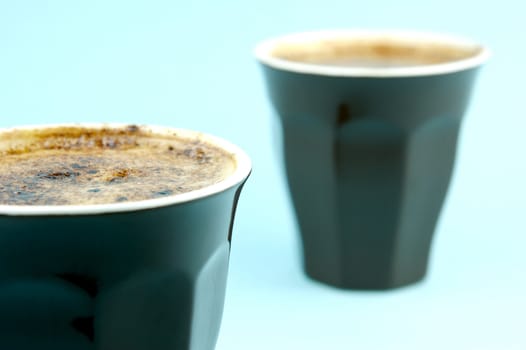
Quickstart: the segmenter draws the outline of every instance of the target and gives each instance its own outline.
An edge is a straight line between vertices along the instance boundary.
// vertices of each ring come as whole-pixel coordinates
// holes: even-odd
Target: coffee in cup
[[[328,30],[287,35],[262,42],[256,49],[256,55],[262,66],[269,96],[281,122],[283,152],[288,183],[301,235],[305,271],[311,278],[337,287],[349,289],[387,289],[408,285],[421,280],[426,274],[432,238],[453,171],[459,130],[479,68],[487,59],[488,49],[470,40],[439,34],[399,31]]]
[[[250,160],[241,149],[224,140],[194,131],[148,126],[80,124],[76,125],[20,127],[0,130],[0,337],[0,349],[99,350],[213,350],[218,336],[224,301],[234,217],[241,190],[250,172]]]

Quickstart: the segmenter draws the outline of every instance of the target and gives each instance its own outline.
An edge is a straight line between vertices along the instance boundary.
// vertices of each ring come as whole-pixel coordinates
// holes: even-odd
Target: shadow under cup
[[[191,192],[150,200],[121,203],[56,206],[28,206],[0,205],[0,349],[107,350],[213,350],[215,346],[222,316],[234,215],[241,189],[250,172],[250,160],[243,151],[228,142],[196,132],[167,128],[153,128],[154,132],[171,133],[206,142],[227,152],[236,164],[233,172],[220,182]],[[0,129],[0,142],[6,131]]]
[[[268,94],[281,122],[283,139],[283,150],[288,183],[301,233],[306,273],[315,279],[340,288],[363,289],[385,289],[408,285],[425,277],[433,234],[449,184],[454,164],[459,131],[479,66],[487,59],[488,53],[484,47],[470,41],[442,35],[410,32],[322,31],[295,34],[265,41],[256,47],[256,56],[262,65]]]

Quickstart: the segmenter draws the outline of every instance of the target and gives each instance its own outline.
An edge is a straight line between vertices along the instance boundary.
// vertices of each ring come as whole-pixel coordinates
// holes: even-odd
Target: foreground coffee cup
[[[485,48],[468,40],[436,34],[386,31],[356,31],[349,30],[299,33],[265,41],[257,46],[255,53],[262,66],[270,99],[280,118],[283,136],[283,150],[288,182],[302,237],[305,271],[312,278],[337,287],[363,289],[385,289],[407,285],[422,279],[426,272],[432,238],[453,169],[460,125],[470,97],[478,68],[489,55]]]
[[[0,152],[4,164],[10,156],[21,156],[16,161],[18,172],[13,179],[3,172],[2,191],[15,191],[2,197],[4,202],[0,208],[0,349],[13,349],[182,350],[214,350],[222,314],[234,214],[241,189],[250,172],[250,160],[242,150],[226,141],[196,132],[170,128],[115,125],[70,125],[66,126],[40,126],[0,130]],[[211,151],[222,153],[232,167],[223,178],[195,189],[174,193],[183,186],[177,183],[174,192],[153,190],[149,199],[133,200],[149,177],[159,176],[154,157],[182,157],[206,168],[214,162],[209,155]],[[106,152],[113,152],[111,156],[121,159],[124,153],[139,146],[146,147],[145,164],[128,159],[130,168],[120,169],[116,163],[113,173],[97,166]],[[87,204],[61,203],[72,198],[55,190],[41,195],[48,186],[59,186],[60,181],[69,192],[90,184],[77,194],[76,201]],[[81,152],[90,147],[100,154],[100,158],[81,155],[74,162],[64,161],[61,157]],[[24,168],[35,149],[42,150],[40,164]],[[134,182],[123,195],[114,198],[115,186],[126,186]],[[177,168],[165,182],[175,181],[186,170]],[[107,191],[115,201],[98,196]],[[54,156],[61,161],[52,163]]]

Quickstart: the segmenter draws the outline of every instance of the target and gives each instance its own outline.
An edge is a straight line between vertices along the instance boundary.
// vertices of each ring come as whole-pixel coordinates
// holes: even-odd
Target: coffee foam
[[[362,66],[368,66],[372,65],[387,66],[433,65],[457,61],[473,57],[480,53],[481,47],[462,47],[444,43],[419,41],[399,38],[379,37],[375,38],[350,38],[324,39],[301,42],[281,43],[275,46],[270,54],[276,58],[297,62],[318,64],[334,64]]]
[[[222,181],[236,170],[236,162],[231,154],[198,138],[182,137],[176,134],[157,134],[133,125],[120,128],[61,127],[38,129],[16,130],[0,133],[0,205],[55,205],[102,204],[126,201],[137,201],[175,195],[200,189]]]
[[[489,50],[485,47],[465,38],[438,33],[397,30],[376,30],[345,29],[341,30],[326,30],[295,33],[265,40],[257,45],[254,52],[258,60],[265,66],[280,70],[303,74],[342,77],[364,77],[379,78],[425,76],[447,74],[475,68],[483,64],[490,56]]]

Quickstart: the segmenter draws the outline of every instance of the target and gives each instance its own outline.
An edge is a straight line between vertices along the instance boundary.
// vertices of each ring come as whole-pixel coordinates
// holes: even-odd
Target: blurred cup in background
[[[314,279],[344,289],[388,289],[415,283],[425,276],[434,231],[450,181],[454,164],[459,131],[479,68],[488,58],[488,49],[467,39],[440,34],[402,31],[351,30],[296,33],[264,41],[255,48],[255,55],[262,66],[268,94],[281,123],[283,152],[288,183],[302,238],[305,272]]]

